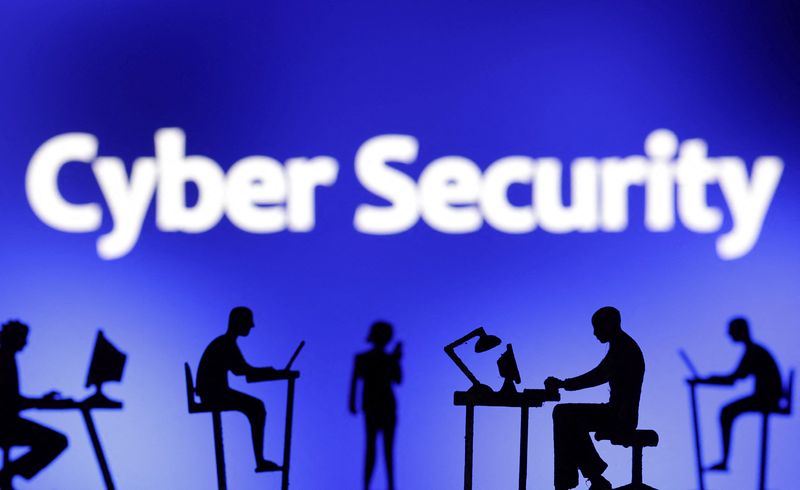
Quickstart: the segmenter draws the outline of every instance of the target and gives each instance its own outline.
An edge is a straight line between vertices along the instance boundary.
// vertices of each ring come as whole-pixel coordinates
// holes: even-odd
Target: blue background
[[[800,166],[800,10],[790,1],[560,2],[310,2],[99,2],[79,1],[4,2],[0,8],[0,214],[2,221],[0,317],[22,319],[31,325],[30,346],[18,357],[24,393],[34,395],[56,387],[68,396],[84,397],[83,379],[97,328],[130,356],[125,381],[107,391],[125,402],[125,410],[96,416],[116,481],[121,489],[209,489],[215,487],[210,416],[186,414],[182,363],[196,364],[206,344],[224,330],[229,307],[244,303],[255,310],[256,330],[239,344],[251,363],[283,366],[299,339],[309,343],[295,364],[303,373],[298,384],[291,481],[297,489],[359,489],[363,454],[362,421],[347,414],[346,399],[353,354],[364,349],[368,325],[378,317],[392,321],[406,348],[396,449],[399,489],[455,489],[463,483],[463,410],[452,406],[452,392],[469,384],[442,352],[443,346],[480,324],[514,345],[524,385],[539,388],[547,375],[572,376],[596,365],[606,350],[591,336],[590,316],[597,307],[610,303],[622,310],[624,327],[639,341],[648,362],[639,425],[660,431],[662,444],[645,452],[645,480],[659,489],[695,487],[686,372],[675,351],[685,346],[702,372],[732,370],[742,352],[725,335],[727,319],[739,313],[751,318],[755,338],[770,347],[784,369],[799,367],[797,313],[800,288]],[[701,235],[682,229],[656,234],[643,229],[641,191],[632,191],[630,227],[623,233],[505,235],[487,226],[470,235],[444,235],[421,223],[405,234],[381,237],[358,234],[351,223],[358,203],[382,203],[360,186],[352,170],[355,151],[368,137],[391,133],[411,134],[420,140],[419,160],[405,170],[415,176],[433,158],[456,153],[485,166],[504,155],[574,157],[642,154],[644,137],[662,126],[684,138],[705,138],[712,155],[780,156],[787,165],[757,245],[744,259],[721,261],[713,250],[717,234]],[[317,227],[309,234],[247,235],[225,220],[203,236],[159,232],[152,205],[136,248],[122,260],[100,261],[95,252],[96,234],[65,234],[46,227],[31,211],[24,192],[24,172],[33,152],[48,138],[69,131],[89,132],[100,139],[100,154],[132,159],[153,154],[153,133],[161,127],[180,127],[187,133],[187,152],[209,156],[226,168],[244,155],[265,154],[279,159],[330,154],[341,163],[337,184],[317,194]],[[518,412],[485,408],[476,414],[476,489],[516,488]],[[26,489],[100,488],[102,483],[82,423],[76,413],[30,412],[28,416],[68,433],[71,448]],[[278,475],[254,475],[247,423],[239,414],[224,416],[230,487],[279,488]],[[710,488],[753,488],[759,426],[755,415],[736,423],[730,475],[709,477]],[[773,421],[770,487],[787,490],[795,484],[800,435],[795,417]],[[550,405],[531,413],[529,487],[547,488],[552,480]],[[235,384],[267,401],[267,457],[280,460],[284,386]],[[749,381],[733,390],[707,389],[700,394],[707,463],[719,458],[716,408],[749,388]],[[60,180],[64,195],[77,202],[103,201],[87,165],[67,165]],[[618,485],[629,480],[630,451],[603,443],[599,450],[612,466],[606,474]],[[464,357],[484,381],[499,387],[493,356],[469,356]],[[565,401],[606,401],[606,387],[565,395]],[[721,194],[713,190],[710,202],[722,206]],[[374,488],[384,488],[380,470]]]

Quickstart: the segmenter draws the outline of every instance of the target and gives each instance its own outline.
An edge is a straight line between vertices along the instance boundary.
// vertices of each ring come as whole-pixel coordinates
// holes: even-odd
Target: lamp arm
[[[479,327],[471,332],[448,345],[444,349],[446,353],[473,384],[475,386],[481,385],[478,380],[461,360],[455,352],[455,348],[459,347],[473,338],[484,335],[486,335],[483,327]]]

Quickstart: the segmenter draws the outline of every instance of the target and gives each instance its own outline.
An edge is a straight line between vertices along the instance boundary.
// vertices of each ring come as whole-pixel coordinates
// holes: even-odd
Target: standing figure
[[[280,466],[264,458],[263,454],[266,413],[263,401],[230,388],[228,381],[228,373],[241,376],[255,376],[274,373],[275,369],[271,367],[256,368],[246,362],[237,344],[237,338],[247,336],[254,326],[253,313],[249,308],[240,306],[232,309],[229,315],[227,332],[213,340],[204,351],[198,367],[196,391],[203,403],[222,411],[237,411],[242,413],[248,418],[251,428],[252,442],[256,466],[255,472],[280,471]]]
[[[392,387],[393,384],[400,384],[402,376],[400,362],[402,351],[402,345],[399,341],[390,355],[385,350],[393,335],[392,325],[383,321],[379,321],[372,324],[367,341],[373,344],[373,348],[356,356],[352,378],[349,399],[349,409],[352,414],[357,414],[356,395],[358,380],[362,380],[362,410],[365,416],[366,428],[366,454],[364,474],[364,489],[368,490],[375,465],[377,436],[380,431],[383,435],[384,453],[389,490],[394,490],[393,451],[394,436],[396,424],[396,402]]]
[[[747,320],[743,318],[735,318],[729,322],[728,331],[730,338],[735,342],[744,344],[745,350],[744,354],[736,370],[728,375],[718,375],[694,380],[696,384],[732,385],[737,381],[752,375],[755,379],[755,392],[751,395],[735,401],[723,407],[720,413],[720,422],[722,438],[722,460],[708,469],[715,471],[727,471],[733,422],[740,415],[747,412],[769,412],[777,410],[782,393],[782,382],[780,372],[775,360],[768,350],[754,342],[751,338]]]
[[[562,380],[552,377],[545,381],[546,388],[573,391],[598,386],[608,382],[610,390],[610,402],[602,404],[558,404],[553,411],[555,464],[554,471],[554,482],[556,490],[574,489],[578,484],[578,469],[591,483],[590,490],[609,490],[613,487],[602,475],[608,465],[599,457],[588,433],[599,431],[624,436],[633,432],[638,424],[638,412],[645,367],[643,355],[638,345],[621,327],[621,317],[618,309],[608,306],[596,310],[591,320],[595,336],[600,343],[609,343],[609,350],[598,366],[586,373],[576,377]]]
[[[31,449],[22,456],[12,461],[0,470],[0,490],[11,490],[13,477],[17,475],[30,480],[61,454],[68,446],[67,438],[62,434],[42,425],[20,417],[20,411],[54,399],[59,395],[55,392],[49,393],[40,399],[28,398],[21,395],[19,389],[19,378],[16,360],[16,354],[23,350],[27,343],[28,326],[18,321],[9,321],[3,325],[0,331],[0,443],[6,446],[27,446]]]

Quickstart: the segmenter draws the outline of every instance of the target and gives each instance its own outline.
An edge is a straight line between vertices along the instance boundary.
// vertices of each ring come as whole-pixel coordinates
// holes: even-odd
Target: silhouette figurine
[[[0,470],[0,490],[11,490],[13,477],[18,475],[30,480],[60,455],[68,445],[67,438],[62,434],[39,424],[20,417],[20,411],[57,398],[58,392],[51,392],[41,398],[28,398],[21,395],[19,389],[19,379],[16,358],[17,353],[23,350],[27,343],[29,327],[18,321],[10,321],[2,325],[0,332],[0,444],[8,450],[11,446],[27,446],[31,449],[22,456],[10,462]]]
[[[751,375],[755,377],[755,392],[751,395],[735,401],[723,407],[720,413],[720,422],[722,437],[722,460],[708,469],[714,471],[727,471],[732,428],[734,420],[741,414],[749,412],[771,412],[777,410],[783,390],[781,376],[776,362],[771,354],[764,347],[753,342],[751,338],[747,320],[743,318],[734,318],[729,323],[728,334],[733,341],[744,344],[745,352],[738,366],[734,372],[728,375],[718,375],[693,380],[698,384],[723,385],[732,385],[738,380],[743,379]]]
[[[396,402],[392,387],[393,384],[400,384],[402,376],[400,362],[402,354],[402,343],[398,342],[391,354],[384,352],[393,335],[392,325],[383,321],[379,321],[372,324],[367,341],[373,344],[373,349],[356,355],[349,397],[349,409],[352,414],[357,414],[356,395],[358,380],[362,380],[362,410],[365,416],[367,437],[364,476],[364,489],[368,490],[373,472],[376,455],[376,443],[378,432],[383,433],[384,453],[389,490],[394,490],[393,453],[394,436],[396,424]]]
[[[568,391],[575,391],[608,383],[610,387],[610,401],[603,404],[558,404],[553,411],[555,464],[554,469],[554,482],[556,490],[575,488],[578,484],[578,469],[591,483],[590,490],[609,490],[613,487],[602,475],[608,465],[599,456],[589,436],[590,432],[604,432],[624,437],[634,432],[638,424],[638,411],[645,366],[643,355],[638,345],[621,327],[621,316],[616,308],[607,306],[596,310],[591,319],[595,336],[600,342],[609,344],[609,351],[598,366],[586,373],[576,377],[562,380],[551,376],[544,381],[546,389],[564,389]]]
[[[240,306],[232,309],[229,315],[227,332],[213,340],[204,351],[198,367],[196,392],[204,404],[220,410],[241,412],[248,418],[251,428],[252,441],[256,465],[255,472],[280,471],[280,466],[273,462],[265,459],[263,455],[266,413],[263,401],[230,388],[228,382],[228,372],[241,376],[255,376],[268,375],[277,371],[271,367],[256,368],[246,362],[237,344],[237,338],[247,336],[254,326],[253,313],[249,308]]]

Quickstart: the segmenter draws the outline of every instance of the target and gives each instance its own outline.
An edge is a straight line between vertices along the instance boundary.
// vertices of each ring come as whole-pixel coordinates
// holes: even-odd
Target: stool
[[[769,419],[770,415],[780,415],[787,416],[792,414],[793,385],[794,377],[794,370],[790,370],[787,384],[784,388],[782,397],[779,401],[778,408],[775,410],[762,412],[762,433],[760,463],[759,490],[766,490],[767,461],[768,437],[769,425]]]
[[[631,447],[633,452],[632,459],[632,480],[630,484],[618,488],[615,490],[655,490],[654,488],[643,483],[643,447],[657,447],[659,440],[659,435],[653,430],[636,430],[631,433],[624,435],[612,434],[605,432],[596,432],[595,439],[599,441],[604,440],[610,441],[612,445]]]
[[[212,417],[217,478],[218,490],[227,490],[225,470],[224,452],[222,432],[221,415],[222,410],[209,407],[205,404],[199,403],[195,400],[195,389],[192,374],[189,364],[185,362],[185,372],[187,396],[187,406],[189,414],[200,413],[211,413]]]

